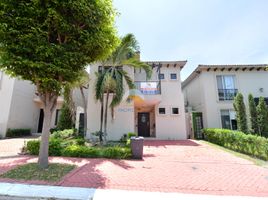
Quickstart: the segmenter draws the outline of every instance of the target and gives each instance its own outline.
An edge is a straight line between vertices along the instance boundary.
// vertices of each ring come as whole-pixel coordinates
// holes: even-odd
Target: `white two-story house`
[[[0,70],[0,138],[5,137],[8,129],[30,129],[32,133],[42,133],[44,115],[42,103],[36,92],[36,87],[29,81],[22,80],[15,78],[11,78]],[[84,112],[82,107],[82,103],[81,96],[77,89],[74,94],[74,99],[76,106],[77,118],[76,127],[79,128],[79,120],[80,114]],[[63,103],[63,97],[58,97],[57,103],[57,107],[55,111],[52,116],[51,127],[52,128],[56,126],[59,118],[61,108]]]
[[[200,129],[204,127],[207,128],[218,128],[237,129],[235,113],[233,106],[233,102],[235,95],[239,92],[243,94],[247,110],[248,108],[248,95],[251,93],[255,98],[257,103],[259,96],[268,97],[268,77],[267,64],[255,64],[253,65],[199,65],[182,84],[182,89],[184,94],[186,109],[189,113],[192,112],[194,117],[191,123],[192,128],[198,138],[200,133]]]
[[[145,72],[142,70],[135,70],[127,66],[123,66],[123,69],[128,72],[129,76],[135,81],[136,87],[135,97],[130,101],[127,100],[129,95],[133,95],[133,92],[126,91],[123,101],[115,109],[115,116],[113,120],[109,111],[108,122],[107,140],[118,140],[125,134],[129,132],[135,132],[139,135],[147,138],[164,139],[186,139],[186,129],[185,120],[184,101],[181,86],[180,72],[186,63],[186,61],[179,61],[161,62],[155,61],[153,62],[146,62],[152,67],[153,73],[151,79],[147,81]],[[89,88],[88,103],[88,132],[87,137],[91,137],[91,133],[100,130],[100,103],[95,100],[94,84],[90,84]],[[90,74],[90,80],[95,83],[96,77],[95,72],[98,72],[99,64],[91,65]]]

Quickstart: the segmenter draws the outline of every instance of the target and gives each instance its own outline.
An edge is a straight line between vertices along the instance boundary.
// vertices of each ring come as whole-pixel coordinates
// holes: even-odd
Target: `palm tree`
[[[128,34],[122,38],[120,44],[112,54],[102,66],[102,70],[97,75],[97,80],[95,85],[96,99],[101,102],[101,107],[100,132],[99,130],[100,137],[100,141],[102,141],[102,134],[105,136],[107,135],[107,129],[108,107],[110,107],[112,112],[112,118],[114,118],[114,108],[122,101],[125,89],[124,83],[126,83],[129,89],[134,89],[135,85],[133,81],[127,72],[123,68],[124,65],[145,70],[148,79],[151,77],[152,71],[150,65],[141,62],[137,56],[137,52],[139,49],[137,42],[133,34]],[[110,93],[112,95],[112,99],[110,105],[109,104]],[[105,105],[104,104],[104,94],[106,94]],[[104,131],[102,132],[102,127],[104,124]]]

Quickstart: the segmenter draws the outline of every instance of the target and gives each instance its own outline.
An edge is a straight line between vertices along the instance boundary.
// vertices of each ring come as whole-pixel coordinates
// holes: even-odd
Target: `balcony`
[[[143,95],[157,95],[161,94],[161,86],[160,81],[135,81],[136,89],[140,91]]]
[[[218,94],[220,102],[221,101],[229,101],[234,100],[235,96],[237,95],[238,91],[237,89],[218,89]]]

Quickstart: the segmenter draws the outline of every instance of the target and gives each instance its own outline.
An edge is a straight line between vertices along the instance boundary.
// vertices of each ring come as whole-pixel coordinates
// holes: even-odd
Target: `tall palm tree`
[[[101,102],[101,117],[100,122],[101,122],[99,134],[106,136],[107,134],[107,127],[108,109],[110,106],[113,119],[114,113],[113,111],[116,106],[119,105],[123,98],[125,87],[124,83],[126,83],[129,89],[134,89],[135,85],[133,81],[127,72],[123,68],[124,65],[145,70],[148,79],[151,77],[152,71],[150,65],[141,62],[137,56],[137,52],[139,49],[137,41],[133,34],[128,34],[122,38],[120,44],[112,54],[106,61],[102,66],[102,70],[97,75],[97,80],[95,85],[96,99]],[[109,106],[110,93],[112,96],[111,102]],[[100,135],[100,139],[102,142],[102,138]],[[104,124],[104,131],[102,128]],[[105,99],[105,104],[103,103]],[[106,97],[106,99],[103,98]]]

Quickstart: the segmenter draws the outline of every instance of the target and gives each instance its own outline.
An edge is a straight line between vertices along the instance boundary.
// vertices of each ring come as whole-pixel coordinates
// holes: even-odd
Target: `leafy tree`
[[[42,132],[41,143],[38,162],[41,168],[48,168],[48,146],[49,132],[52,113],[55,109],[57,100],[63,85],[74,82],[79,77],[80,73],[88,63],[103,59],[113,51],[118,42],[114,25],[115,12],[112,6],[112,0],[96,0],[92,1],[84,0],[71,0],[67,1],[55,0],[33,0],[31,1],[19,0],[12,1],[8,0],[0,0],[0,47],[1,57],[0,68],[10,75],[22,78],[30,81],[36,85],[39,96],[44,106],[44,124]]]
[[[255,102],[252,94],[249,94],[248,98],[249,106],[250,119],[251,131],[252,133],[257,134],[259,132],[257,118],[257,111]]]
[[[84,126],[83,133],[84,137],[86,136],[87,126],[87,100],[85,92],[86,89],[87,91],[89,84],[89,75],[86,70],[82,70],[79,79],[76,81],[71,85],[72,89],[74,89],[79,88],[82,100],[82,102],[84,110]]]
[[[57,125],[57,128],[61,130],[68,129],[70,129],[74,127],[74,119],[75,121],[74,112],[74,103],[72,97],[72,91],[70,85],[65,85],[64,90],[64,101],[63,105],[61,109],[61,113],[59,119],[59,121]]]
[[[234,108],[236,112],[236,118],[237,122],[238,130],[243,132],[246,133],[248,132],[247,121],[246,114],[245,103],[244,105],[243,95],[240,93],[238,93],[235,98],[234,101]]]
[[[257,118],[258,128],[258,132],[261,136],[262,135],[267,131],[268,117],[268,112],[264,97],[260,97],[259,100],[259,102],[257,108]]]
[[[133,34],[128,34],[122,38],[120,44],[112,54],[102,65],[102,70],[97,75],[97,80],[95,86],[95,93],[96,99],[101,102],[101,110],[100,129],[99,133],[100,137],[100,141],[102,141],[102,135],[107,136],[107,127],[108,109],[110,106],[113,119],[113,111],[116,106],[119,105],[122,100],[125,90],[124,82],[125,82],[130,90],[136,87],[133,81],[126,71],[121,67],[125,65],[135,68],[144,69],[147,75],[147,79],[151,77],[152,70],[150,66],[140,61],[137,56],[137,52],[139,49],[138,43]],[[109,102],[109,98],[112,97],[110,105]]]

